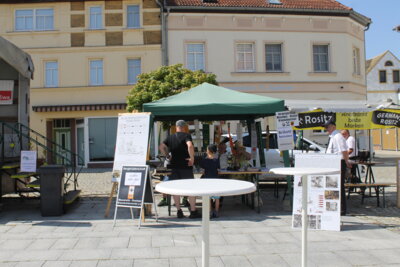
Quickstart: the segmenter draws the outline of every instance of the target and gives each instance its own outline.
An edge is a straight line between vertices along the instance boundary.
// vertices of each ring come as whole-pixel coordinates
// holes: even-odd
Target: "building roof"
[[[254,13],[277,14],[289,14],[312,15],[343,16],[348,16],[364,26],[368,26],[371,22],[371,19],[356,12],[351,8],[346,6],[335,0],[278,0],[273,1],[267,0],[166,0],[165,8],[166,6],[170,12],[197,12],[201,13],[212,12],[235,13]],[[279,2],[276,4],[270,2],[272,2]]]
[[[276,8],[299,9],[308,9],[331,10],[351,10],[351,8],[344,5],[334,0],[280,0],[281,4],[273,4],[268,0],[167,0],[169,6],[188,6],[221,7],[261,7]]]
[[[12,43],[0,36],[0,58],[2,59],[20,73],[24,77],[29,79],[33,79],[34,67],[33,62],[29,54],[26,53],[21,49],[16,46]]]
[[[366,73],[368,74],[380,61],[385,55],[389,53],[390,54],[398,61],[400,61],[391,51],[388,50],[383,53],[373,58],[366,61]]]

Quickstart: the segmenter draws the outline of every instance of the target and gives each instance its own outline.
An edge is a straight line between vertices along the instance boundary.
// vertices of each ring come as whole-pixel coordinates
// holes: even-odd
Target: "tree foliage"
[[[130,113],[134,110],[142,111],[143,104],[161,99],[162,98],[177,94],[183,91],[187,90],[205,82],[212,84],[217,85],[216,76],[215,74],[209,74],[202,71],[193,71],[183,68],[181,63],[176,65],[163,66],[156,70],[147,73],[143,73],[138,76],[138,80],[134,87],[129,92],[127,98],[127,109]]]

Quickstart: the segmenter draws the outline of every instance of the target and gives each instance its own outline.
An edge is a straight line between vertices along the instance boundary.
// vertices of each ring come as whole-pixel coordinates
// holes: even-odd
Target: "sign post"
[[[116,202],[114,217],[114,221],[113,226],[115,226],[118,207],[125,207],[130,208],[132,219],[134,219],[133,213],[133,209],[140,209],[139,221],[138,228],[140,228],[143,214],[144,204],[153,204],[155,210],[156,220],[158,220],[158,217],[156,207],[154,200],[154,196],[152,187],[150,179],[148,179],[148,166],[123,166],[119,184]]]

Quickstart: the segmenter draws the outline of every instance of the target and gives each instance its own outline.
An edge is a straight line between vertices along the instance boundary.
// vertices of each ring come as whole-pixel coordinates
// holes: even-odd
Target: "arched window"
[[[386,67],[390,66],[394,66],[393,65],[392,61],[386,61],[385,64]]]

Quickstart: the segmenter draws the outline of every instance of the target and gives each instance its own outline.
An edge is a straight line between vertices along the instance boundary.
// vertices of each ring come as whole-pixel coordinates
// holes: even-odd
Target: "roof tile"
[[[352,10],[352,8],[346,6],[334,0],[281,0],[281,4],[270,4],[268,0],[216,0],[207,2],[203,2],[203,0],[167,0],[169,6],[185,6],[189,7],[193,6],[202,7],[236,7],[271,8],[304,9],[327,10]]]

